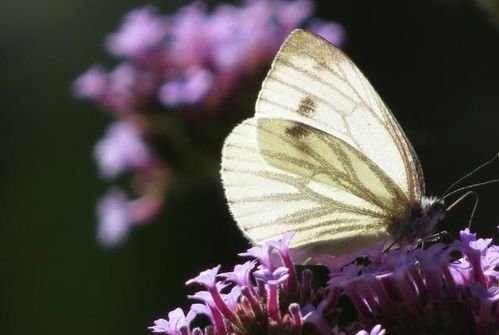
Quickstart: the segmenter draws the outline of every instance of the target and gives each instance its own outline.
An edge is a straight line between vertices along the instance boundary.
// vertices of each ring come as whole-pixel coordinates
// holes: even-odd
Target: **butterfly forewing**
[[[256,117],[281,118],[298,121],[324,131],[343,140],[371,159],[376,164],[398,185],[410,200],[418,201],[424,192],[424,180],[418,159],[400,127],[386,106],[360,71],[346,55],[323,39],[311,33],[298,30],[290,35],[281,48],[262,86],[256,106]]]

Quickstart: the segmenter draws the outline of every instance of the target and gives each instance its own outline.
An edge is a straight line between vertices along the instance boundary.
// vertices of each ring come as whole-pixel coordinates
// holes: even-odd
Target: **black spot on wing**
[[[297,123],[292,126],[287,128],[286,129],[286,134],[298,140],[302,139],[306,137],[310,134],[310,130],[306,125],[299,123]]]
[[[316,110],[317,106],[316,102],[310,97],[308,96],[303,98],[302,98],[299,104],[298,109],[298,113],[301,115],[305,116],[309,116],[313,115]]]

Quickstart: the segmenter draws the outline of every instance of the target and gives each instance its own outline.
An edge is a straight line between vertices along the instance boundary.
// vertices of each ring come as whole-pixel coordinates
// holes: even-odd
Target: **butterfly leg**
[[[395,240],[391,243],[383,250],[383,254],[385,254],[389,252],[394,246],[398,245],[398,244],[402,239],[402,237],[399,238]]]
[[[426,237],[419,239],[417,242],[418,245],[421,245],[421,249],[425,249],[427,243],[435,243],[442,239],[445,236],[449,237],[453,240],[456,240],[456,238],[453,234],[446,230],[445,230],[438,232]]]

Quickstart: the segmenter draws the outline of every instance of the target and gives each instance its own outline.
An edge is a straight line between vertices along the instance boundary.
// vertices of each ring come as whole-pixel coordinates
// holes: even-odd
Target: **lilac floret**
[[[315,19],[310,22],[309,30],[319,35],[331,43],[338,46],[342,45],[344,42],[346,33],[344,29],[340,24],[333,22],[325,22],[319,19]]]
[[[375,325],[369,332],[364,330],[359,331],[356,335],[384,335],[386,334],[386,330],[381,327],[383,326],[379,325]]]
[[[203,271],[197,276],[191,279],[186,282],[186,285],[190,285],[196,283],[200,284],[204,286],[208,289],[213,288],[215,288],[216,281],[216,277],[220,269],[221,265],[219,265],[215,267],[214,268]]]
[[[152,157],[148,147],[142,139],[138,130],[133,124],[122,121],[118,121],[111,125],[102,139],[96,144],[94,152],[99,169],[103,177],[109,179],[114,178],[125,171],[142,169],[151,163]]]
[[[108,36],[106,40],[106,46],[109,53],[121,57],[131,57],[129,58],[139,57],[147,52],[151,52],[154,49],[161,43],[169,29],[167,23],[163,17],[160,17],[155,9],[151,7],[145,7],[140,9],[134,10],[125,16],[122,25],[118,31]]]
[[[189,327],[192,320],[195,317],[195,313],[190,310],[186,317],[182,309],[178,308],[168,313],[168,320],[164,319],[159,319],[155,321],[153,326],[148,328],[154,333],[162,333],[170,335],[178,335],[181,328]]]
[[[251,257],[254,258],[259,261],[262,266],[264,266],[269,269],[273,269],[274,265],[271,258],[271,249],[269,245],[267,244],[262,245],[264,246],[258,247],[253,247],[249,249],[245,252],[243,253],[239,253],[239,256],[247,257]]]
[[[171,80],[167,82],[159,88],[158,95],[160,102],[166,106],[173,107],[183,104],[196,104],[204,98],[208,93],[214,81],[214,77],[211,71],[199,68],[187,72],[184,77]]]
[[[283,283],[287,280],[289,276],[289,272],[288,268],[283,267],[279,267],[272,271],[271,271],[265,268],[255,271],[254,274],[255,278],[259,279],[270,285],[278,285]]]
[[[101,199],[98,204],[97,213],[99,220],[97,235],[99,243],[104,246],[111,246],[121,242],[127,237],[131,224],[130,209],[127,197],[126,197],[125,193],[116,188],[113,189]]]
[[[79,97],[83,98],[96,99],[104,95],[107,85],[108,80],[106,71],[102,66],[98,65],[94,65],[84,73],[77,78],[73,84],[73,90],[75,94]]]
[[[152,192],[134,200],[128,199],[126,194],[117,187],[113,187],[107,194],[100,199],[97,205],[97,216],[98,220],[97,239],[100,245],[106,247],[110,247],[118,245],[126,240],[129,232],[133,226],[138,225],[148,221],[151,217],[156,215],[161,208],[162,202],[161,193]]]
[[[256,262],[254,261],[247,261],[246,263],[240,264],[235,265],[233,272],[229,272],[218,274],[222,277],[228,281],[232,282],[240,286],[246,286],[248,287],[252,285],[250,278],[251,271],[255,268]]]

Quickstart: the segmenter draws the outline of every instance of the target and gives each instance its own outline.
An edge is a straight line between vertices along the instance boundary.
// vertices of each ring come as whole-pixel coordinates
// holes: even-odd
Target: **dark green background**
[[[0,5],[1,109],[0,158],[0,334],[147,334],[145,328],[165,312],[186,303],[184,281],[204,269],[219,263],[232,265],[246,245],[228,215],[219,185],[202,185],[196,192],[171,194],[163,216],[156,222],[134,232],[126,245],[114,250],[102,250],[95,242],[94,203],[107,187],[97,176],[91,153],[93,145],[111,120],[94,106],[74,100],[69,90],[72,80],[94,62],[109,62],[103,50],[103,38],[117,28],[120,17],[129,10],[147,3],[142,1],[59,0],[55,1],[4,0]],[[425,171],[429,194],[437,194],[457,178],[498,151],[499,91],[499,32],[487,22],[483,14],[465,1],[406,1],[403,5],[397,0],[372,3],[368,1],[329,1],[319,2],[318,16],[343,23],[349,37],[345,49],[364,72],[396,115],[418,152]],[[480,190],[481,202],[474,228],[486,235],[496,234],[499,185]],[[465,225],[471,204],[467,203],[449,217],[441,227],[454,231]],[[164,1],[155,3],[166,13],[173,11],[182,1]],[[475,178],[482,181],[497,174],[497,164]]]

